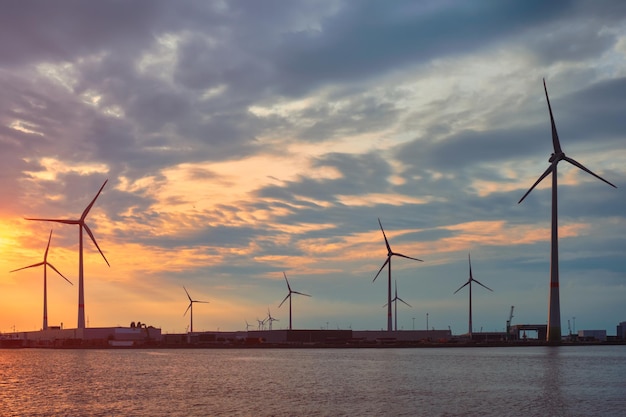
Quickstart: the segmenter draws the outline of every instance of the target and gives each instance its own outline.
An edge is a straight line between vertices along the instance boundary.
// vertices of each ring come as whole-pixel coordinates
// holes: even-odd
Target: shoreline
[[[175,350],[188,349],[192,350],[201,349],[239,349],[243,350],[252,349],[413,349],[436,348],[477,348],[530,347],[550,346],[555,347],[582,346],[626,346],[626,341],[597,341],[552,343],[536,341],[516,342],[449,342],[445,343],[427,342],[365,343],[258,343],[251,344],[247,343],[205,343],[183,344],[145,343],[129,346],[112,346],[107,344],[81,343],[74,343],[62,345],[46,344],[26,344],[16,340],[9,341],[3,340],[0,344],[0,349],[44,349],[65,350],[69,349],[80,350],[138,350],[171,349]]]

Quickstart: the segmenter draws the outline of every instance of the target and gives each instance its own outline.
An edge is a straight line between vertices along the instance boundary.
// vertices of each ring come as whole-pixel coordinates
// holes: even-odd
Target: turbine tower
[[[292,294],[296,294],[305,296],[310,297],[310,295],[295,291],[292,290],[289,283],[285,272],[283,272],[287,285],[288,289],[288,293],[287,295],[282,301],[279,305],[278,308],[280,308],[284,302],[288,299],[289,299],[289,330],[292,330]]]
[[[193,303],[210,303],[207,301],[193,300],[184,286],[183,287],[187,296],[189,300],[189,304],[183,315],[184,316],[186,315],[189,310],[190,312],[190,333],[193,333]]]
[[[83,230],[85,230],[89,236],[108,266],[111,266],[98,245],[93,234],[88,226],[85,222],[86,217],[108,181],[106,179],[96,195],[83,212],[80,218],[76,220],[60,219],[25,218],[26,220],[54,222],[79,226],[79,281],[78,320],[78,329],[85,329],[85,313],[84,290],[83,256]]]
[[[46,249],[44,255],[43,261],[35,264],[20,268],[11,271],[9,272],[14,272],[25,269],[34,267],[43,266],[44,271],[43,292],[43,329],[46,330],[48,329],[47,299],[47,266],[49,266],[70,284],[73,285],[71,281],[70,281],[62,274],[50,263],[47,260],[48,253],[50,245],[52,233],[52,229],[50,232],[49,238]]]
[[[384,238],[388,253],[386,260],[383,264],[374,278],[373,283],[387,264],[388,266],[388,299],[387,304],[388,310],[387,314],[388,322],[388,331],[392,331],[392,325],[391,294],[391,260],[392,256],[397,256],[421,262],[423,262],[422,260],[404,255],[400,253],[394,252],[392,250],[385,234],[383,227],[379,218],[378,217],[378,221]]]
[[[468,252],[469,270],[469,280],[453,293],[455,294],[460,291],[464,287],[469,285],[469,329],[468,333],[471,341],[472,338],[472,282],[475,282],[490,291],[494,291],[478,281],[473,278],[471,266],[471,258]]]
[[[397,281],[394,281],[395,287],[395,297],[390,301],[395,304],[394,305],[394,312],[395,328],[396,332],[398,330],[397,325],[397,302],[399,301],[412,308],[412,306],[400,298],[397,293]],[[383,307],[384,307],[388,306],[387,305],[386,303]]]
[[[559,343],[561,340],[561,329],[560,310],[559,287],[558,242],[558,224],[557,183],[557,166],[560,161],[564,160],[617,189],[615,185],[591,171],[575,160],[566,156],[561,147],[546,87],[545,79],[543,79],[544,89],[550,116],[552,133],[553,151],[549,159],[550,165],[519,201],[518,204],[522,202],[526,197],[548,174],[552,174],[552,199],[551,222],[551,259],[550,270],[549,303],[547,341],[551,343]]]

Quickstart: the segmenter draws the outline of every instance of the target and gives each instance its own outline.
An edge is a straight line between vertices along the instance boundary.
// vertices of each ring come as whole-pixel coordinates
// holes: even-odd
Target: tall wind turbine
[[[47,260],[48,253],[50,245],[52,233],[52,229],[50,232],[49,238],[46,249],[44,255],[43,261],[35,264],[20,268],[11,271],[9,272],[14,272],[25,269],[34,267],[43,266],[44,271],[43,292],[43,328],[44,330],[48,329],[47,300],[47,266],[49,266],[70,284],[73,285],[71,281],[70,281],[62,274],[50,263]]]
[[[392,325],[391,294],[391,260],[392,256],[397,256],[421,262],[424,262],[420,259],[410,257],[397,252],[393,252],[386,236],[382,225],[380,220],[378,217],[378,221],[384,238],[388,253],[386,260],[383,264],[374,278],[373,283],[387,264],[388,266],[388,299],[387,303],[388,311],[388,331],[392,331]]]
[[[96,195],[83,212],[80,218],[76,220],[60,219],[25,218],[26,220],[43,221],[55,222],[64,224],[79,225],[79,281],[78,320],[78,329],[85,329],[85,313],[84,290],[83,256],[83,230],[85,230],[89,236],[108,266],[111,266],[98,245],[93,234],[88,226],[85,222],[86,217],[108,181],[106,179]]]
[[[396,332],[398,330],[397,325],[397,316],[398,318],[397,311],[397,302],[399,301],[412,308],[412,306],[400,298],[397,293],[397,281],[394,281],[395,287],[395,297],[390,301],[394,303],[395,328]],[[386,303],[383,307],[384,307],[388,306],[387,305]]]
[[[292,330],[292,294],[296,294],[305,296],[310,297],[310,295],[295,291],[292,290],[289,283],[285,272],[283,272],[288,288],[288,293],[287,295],[282,301],[279,305],[278,308],[280,308],[284,302],[288,299],[289,299],[289,330]]]
[[[469,285],[469,336],[472,340],[472,286],[472,282],[475,282],[490,291],[494,291],[478,281],[473,278],[471,266],[471,258],[468,252],[469,270],[469,280],[453,293],[455,294],[460,291],[464,287]]]
[[[184,286],[183,287],[187,296],[189,300],[189,304],[183,315],[184,316],[186,315],[189,310],[190,312],[190,333],[193,333],[193,303],[210,303],[207,301],[193,300]]]
[[[551,258],[550,275],[549,298],[549,311],[548,318],[547,341],[553,343],[557,343],[561,341],[561,329],[560,310],[559,287],[558,244],[558,239],[557,168],[558,163],[562,160],[566,161],[617,189],[615,185],[591,171],[575,160],[566,156],[561,147],[546,87],[545,79],[543,79],[544,89],[550,116],[552,133],[553,151],[549,159],[550,165],[519,201],[518,204],[522,202],[526,197],[548,174],[552,174],[552,200],[551,223]]]

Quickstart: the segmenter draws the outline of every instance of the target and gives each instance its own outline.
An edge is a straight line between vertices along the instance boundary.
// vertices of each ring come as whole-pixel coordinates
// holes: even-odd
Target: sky
[[[513,305],[513,324],[547,324],[550,257],[550,178],[546,178],[520,205],[518,201],[549,165],[552,148],[550,121],[543,85],[545,79],[563,152],[617,186],[611,187],[564,161],[558,165],[560,292],[562,330],[605,329],[610,336],[626,317],[626,64],[626,3],[615,1],[326,1],[26,1],[4,4],[0,26],[0,332],[36,330],[42,328],[43,268],[9,271],[42,261],[51,228],[53,232],[48,260],[75,285],[48,271],[48,324],[76,328],[78,292],[78,227],[71,225],[29,221],[24,218],[78,218],[107,178],[105,187],[86,219],[109,263],[108,267],[89,238],[85,242],[85,312],[88,327],[126,326],[137,321],[161,328],[164,333],[185,333],[189,325],[187,289],[194,299],[210,302],[194,305],[194,331],[232,331],[252,328],[271,311],[274,329],[288,328],[289,314],[284,273],[295,290],[312,296],[293,296],[293,328],[386,330],[386,272],[373,281],[387,254],[378,218],[393,250],[424,262],[394,258],[392,272],[400,297],[413,307],[398,304],[398,329],[430,328],[468,332],[468,287],[453,294],[469,278],[468,253],[474,278],[491,289],[473,286],[473,331],[503,331]]]

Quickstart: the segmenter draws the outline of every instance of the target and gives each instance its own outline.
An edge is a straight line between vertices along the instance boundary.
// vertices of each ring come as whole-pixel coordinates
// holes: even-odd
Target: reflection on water
[[[404,349],[182,350],[0,350],[0,415],[13,416],[71,415],[78,416],[357,416],[622,416],[626,407],[626,346],[594,346],[588,347],[438,348]]]
[[[566,417],[568,414],[568,408],[562,393],[562,385],[566,383],[562,377],[562,368],[567,366],[561,358],[561,349],[552,347],[545,347],[546,353],[543,357],[543,362],[541,365],[543,375],[541,387],[541,396],[540,400],[545,406],[545,415],[554,416],[561,416]]]

